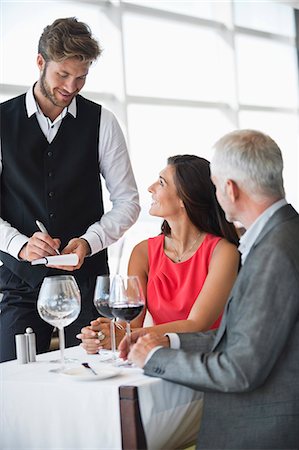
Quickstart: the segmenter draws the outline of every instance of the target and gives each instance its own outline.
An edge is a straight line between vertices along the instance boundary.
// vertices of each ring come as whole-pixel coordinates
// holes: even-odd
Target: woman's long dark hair
[[[210,233],[217,236],[223,237],[233,244],[238,245],[239,240],[234,225],[230,223],[226,220],[224,212],[218,202],[216,196],[216,190],[210,178],[210,164],[206,159],[193,155],[176,155],[168,158],[167,164],[173,166],[175,170],[174,175],[174,180],[179,198],[183,201],[188,216],[191,221],[199,230]],[[168,223],[165,219],[161,228],[162,233],[167,236],[171,235],[171,230]]]

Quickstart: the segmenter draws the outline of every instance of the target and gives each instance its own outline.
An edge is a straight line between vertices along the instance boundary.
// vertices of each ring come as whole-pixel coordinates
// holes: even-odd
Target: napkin
[[[71,253],[73,254],[65,254],[61,255],[49,256],[31,261],[31,265],[37,265],[44,264],[49,265],[72,266],[76,266],[78,263],[79,259],[77,254]]]

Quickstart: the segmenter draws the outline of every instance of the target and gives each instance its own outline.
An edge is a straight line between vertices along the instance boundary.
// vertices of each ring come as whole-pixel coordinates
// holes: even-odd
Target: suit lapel
[[[273,215],[268,221],[260,233],[253,245],[251,250],[253,250],[263,239],[271,230],[277,226],[277,225],[296,217],[298,214],[296,210],[289,204],[287,204],[276,211]]]

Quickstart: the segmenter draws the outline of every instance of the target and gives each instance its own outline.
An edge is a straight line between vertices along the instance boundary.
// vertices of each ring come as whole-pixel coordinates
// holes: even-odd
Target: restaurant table
[[[203,394],[188,388],[156,378],[144,375],[142,370],[136,367],[117,367],[118,374],[112,378],[80,381],[75,377],[49,372],[55,365],[51,360],[59,358],[59,351],[38,355],[35,363],[19,364],[16,360],[0,364],[0,450],[77,450],[139,449],[180,449],[195,441],[200,423],[203,400]],[[87,355],[80,346],[66,349],[66,357],[78,360],[66,366],[70,368],[78,368],[81,362],[87,362],[93,367],[111,368],[104,359],[110,356],[110,352],[105,352],[101,355]]]

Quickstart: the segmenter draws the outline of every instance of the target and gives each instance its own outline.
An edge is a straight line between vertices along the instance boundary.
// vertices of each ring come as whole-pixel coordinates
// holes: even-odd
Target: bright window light
[[[183,24],[160,19],[145,17],[134,14],[124,14],[124,35],[127,88],[128,94],[135,95],[196,100],[223,101],[229,102],[234,97],[233,82],[233,73],[232,50],[220,34],[210,29],[198,27],[190,24]]]
[[[234,3],[235,21],[236,25],[256,30],[279,34],[289,36],[295,36],[295,24],[293,8],[289,5],[275,0],[269,1],[235,1]]]
[[[62,17],[75,17],[79,20],[88,23],[94,35],[99,41],[104,51],[98,62],[91,67],[84,90],[98,92],[114,92],[117,96],[122,86],[121,71],[120,35],[115,26],[98,6],[69,1],[55,2],[55,9],[52,2],[47,1],[31,2],[13,2],[3,2],[1,6],[2,22],[1,38],[2,42],[1,68],[1,83],[21,85],[31,85],[38,78],[39,74],[36,63],[38,41],[44,27],[50,24],[56,19]]]
[[[176,0],[170,1],[172,0],[163,1],[165,0],[122,0],[123,3],[130,3],[171,12],[187,15],[200,18],[221,21],[226,22],[228,18],[230,9],[230,3],[228,2],[199,1],[189,0],[182,1]]]
[[[298,86],[297,61],[295,48],[286,44],[272,40],[257,37],[238,35],[236,38],[236,53],[238,69],[239,95],[239,101],[244,104],[255,105],[281,107],[297,107]]]
[[[182,107],[158,106],[133,105],[129,107],[129,130],[131,155],[142,204],[148,210],[150,199],[147,189],[158,177],[159,172],[166,166],[167,157],[178,154],[194,154],[205,158],[209,160],[211,156],[211,148],[215,141],[223,135],[233,129],[233,125],[221,111],[216,109],[206,109]]]

